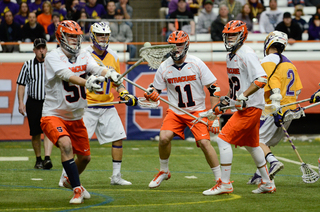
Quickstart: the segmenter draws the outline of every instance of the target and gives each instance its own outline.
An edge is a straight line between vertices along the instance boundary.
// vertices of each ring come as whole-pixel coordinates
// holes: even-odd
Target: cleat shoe
[[[43,161],[36,161],[36,163],[34,167],[36,169],[43,169]]]
[[[132,183],[123,179],[122,180],[121,173],[119,173],[116,175],[111,176],[111,183],[109,184],[114,185],[132,185]]]
[[[76,187],[74,190],[74,194],[73,198],[68,202],[71,204],[80,204],[84,202],[83,200],[84,196],[82,191],[80,187]]]
[[[204,195],[208,196],[209,195],[215,195],[224,194],[228,194],[233,192],[233,189],[232,182],[226,183],[224,183],[220,180],[222,179],[219,179],[216,184],[215,186],[210,189],[204,191],[203,194]]]
[[[65,178],[66,177],[67,177],[66,173],[63,169],[59,182],[59,187],[64,187],[63,182]]]
[[[260,184],[258,188],[252,191],[252,193],[258,194],[261,193],[273,193],[277,190],[276,189],[275,185],[273,181],[272,181],[265,183],[263,182]]]
[[[81,187],[82,194],[84,199],[90,199],[91,197],[90,193],[81,185],[80,187]],[[63,182],[63,187],[67,188],[72,190],[72,187],[68,178],[68,177],[65,176],[64,178],[65,178]]]
[[[44,160],[43,163],[43,169],[51,169],[53,165],[52,164],[51,160],[50,159],[48,160]]]
[[[171,178],[171,174],[170,171],[166,172],[162,171],[160,171],[149,184],[149,188],[155,188],[160,186],[160,185],[163,180],[167,180]]]
[[[320,176],[320,159],[319,157],[318,162],[319,174]]]
[[[256,173],[255,173],[253,177],[249,179],[250,180],[246,183],[249,185],[259,185],[261,182],[261,178],[262,180],[261,176]]]
[[[282,164],[280,161],[276,161],[271,163],[270,164],[269,174],[270,180],[273,180],[276,174],[277,173],[284,168],[283,162]]]

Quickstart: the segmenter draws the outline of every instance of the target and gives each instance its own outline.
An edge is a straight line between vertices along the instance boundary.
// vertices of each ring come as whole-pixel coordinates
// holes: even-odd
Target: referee
[[[47,53],[46,40],[42,38],[36,38],[34,41],[34,46],[33,51],[35,54],[35,58],[31,60],[26,61],[22,67],[19,75],[17,80],[18,88],[17,92],[19,103],[19,112],[24,116],[26,112],[29,124],[30,134],[32,137],[32,144],[36,157],[35,169],[52,169],[52,163],[50,157],[52,149],[53,144],[44,134],[44,147],[45,157],[42,161],[41,154],[41,134],[43,133],[40,126],[40,121],[42,114],[42,110],[43,104],[45,97],[45,90],[44,92],[45,84],[45,78],[44,59]],[[28,96],[26,106],[23,101],[26,86],[28,87],[27,92]]]

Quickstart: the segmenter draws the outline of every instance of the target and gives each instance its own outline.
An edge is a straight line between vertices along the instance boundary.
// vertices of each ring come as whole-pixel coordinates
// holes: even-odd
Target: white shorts
[[[274,123],[274,118],[273,116],[269,116],[264,122],[260,120],[260,124],[262,124],[262,126],[260,126],[259,133],[259,143],[262,143],[268,146],[276,146],[285,135],[281,127],[277,127]],[[284,127],[287,129],[288,129],[291,123],[291,119],[290,121],[284,123]]]
[[[119,140],[126,138],[126,134],[122,123],[117,111],[114,107],[109,108],[86,108],[84,113],[83,120],[88,132],[89,140],[93,135],[95,131],[99,143],[102,144],[113,142]]]

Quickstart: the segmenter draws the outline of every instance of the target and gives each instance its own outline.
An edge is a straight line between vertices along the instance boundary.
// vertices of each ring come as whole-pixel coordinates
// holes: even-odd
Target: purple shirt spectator
[[[177,10],[178,6],[177,7],[178,1],[179,0],[171,0],[168,6],[169,10],[168,14],[169,13],[170,14],[176,10]],[[186,7],[187,11],[190,11],[190,8],[188,3]]]
[[[28,5],[29,7],[29,11],[31,12],[35,10],[37,11],[37,13],[41,11],[42,10],[42,6],[43,2],[40,3],[42,4],[37,4],[34,2]]]
[[[0,12],[2,21],[4,21],[4,11],[7,7],[12,13],[14,17],[19,11],[19,5],[15,3],[10,1],[11,0],[3,0],[1,1],[0,2]]]
[[[89,17],[90,18],[96,19],[100,19],[102,15],[106,14],[106,12],[102,4],[97,4],[93,7],[88,7],[90,6],[86,5],[85,10]]]
[[[19,25],[23,25],[28,21],[28,17],[26,15],[26,17],[19,15],[15,15],[14,18],[14,22],[18,23]]]

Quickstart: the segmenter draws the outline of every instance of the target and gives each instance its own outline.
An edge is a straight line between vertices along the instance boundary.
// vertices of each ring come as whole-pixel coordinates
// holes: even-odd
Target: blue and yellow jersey
[[[91,46],[90,46],[85,49],[92,53],[92,57],[96,60],[98,64],[102,62],[107,68],[112,68],[118,72],[119,74],[120,72],[120,66],[119,59],[115,52],[112,49],[108,48],[105,54],[101,56],[97,55],[97,53],[93,50]],[[114,96],[112,92],[113,83],[109,80],[110,81],[101,83],[104,91],[103,94],[97,94],[93,92],[89,92],[87,89],[86,100],[87,98],[88,105],[98,103],[112,102],[114,100]]]
[[[289,59],[282,55],[283,60],[281,64],[277,68],[273,75],[270,77],[275,67],[279,62],[280,60],[279,54],[270,54],[263,59],[261,63],[264,69],[268,76],[268,82],[264,88],[265,94],[264,93],[266,103],[271,105],[270,95],[270,91],[275,88],[279,88],[281,92],[282,98],[280,104],[282,105],[294,102],[296,102],[296,95],[297,91],[303,89],[302,84],[296,68]],[[292,105],[282,109],[283,112],[289,109],[295,109],[297,105]]]

